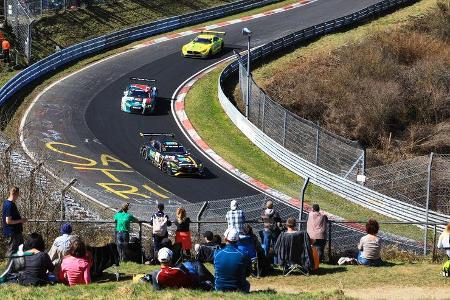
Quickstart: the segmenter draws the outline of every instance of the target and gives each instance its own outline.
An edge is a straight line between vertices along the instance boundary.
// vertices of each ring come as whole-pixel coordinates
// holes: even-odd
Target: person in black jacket
[[[48,284],[49,282],[47,273],[53,271],[54,267],[48,254],[44,252],[45,250],[45,244],[43,239],[41,235],[37,233],[32,233],[28,238],[24,244],[24,252],[29,252],[33,254],[24,256],[25,262],[25,269],[20,272],[19,280],[19,284],[24,285],[39,286]]]
[[[264,228],[262,233],[263,247],[266,257],[269,257],[269,254],[271,245],[275,243],[280,233],[280,227],[281,219],[277,211],[274,210],[273,203],[270,199],[266,204],[266,207],[262,213],[261,218],[264,223]]]

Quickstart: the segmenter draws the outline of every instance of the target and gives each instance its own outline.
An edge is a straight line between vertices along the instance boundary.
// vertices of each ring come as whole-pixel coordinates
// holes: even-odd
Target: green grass
[[[223,110],[217,98],[217,84],[220,73],[223,68],[218,68],[201,79],[191,88],[186,97],[186,112],[192,124],[204,141],[217,153],[227,161],[245,173],[271,187],[293,197],[298,197],[303,181],[300,177],[282,166],[263,152],[249,140],[245,136],[229,119]],[[348,201],[332,193],[326,191],[314,185],[309,185],[305,198],[306,204],[318,203],[322,209],[331,213],[349,220],[365,220],[372,217],[380,221],[394,221],[394,220]],[[423,233],[418,227],[407,225],[388,225],[381,227],[384,231],[409,237],[414,239],[421,240]]]
[[[414,288],[418,298],[428,297],[429,293],[441,293],[444,297],[448,291],[448,279],[441,277],[439,273],[440,265],[428,263],[407,264],[397,263],[391,263],[387,266],[378,268],[372,268],[357,266],[345,266],[321,265],[320,269],[317,274],[308,276],[299,275],[295,273],[287,278],[280,276],[274,276],[259,278],[249,278],[251,286],[251,294],[208,292],[181,289],[177,290],[154,291],[149,284],[135,284],[130,280],[134,274],[146,274],[158,268],[157,266],[149,266],[126,263],[119,267],[122,279],[118,282],[114,281],[114,276],[111,270],[107,270],[104,276],[89,286],[81,286],[69,287],[59,284],[55,286],[39,287],[23,287],[16,285],[0,285],[0,293],[3,299],[103,299],[150,299],[154,297],[165,299],[221,299],[225,298],[242,299],[349,299],[349,296],[359,298],[364,296],[360,290],[365,287],[366,291],[379,288],[402,295],[409,290]],[[212,265],[207,266],[212,270]]]

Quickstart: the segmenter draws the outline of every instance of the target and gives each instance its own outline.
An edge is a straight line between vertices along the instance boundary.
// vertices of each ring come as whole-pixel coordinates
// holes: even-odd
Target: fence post
[[[431,151],[428,164],[427,175],[427,185],[426,206],[426,212],[425,223],[424,238],[424,242],[423,255],[426,256],[427,254],[427,243],[428,227],[429,207],[430,196],[431,188],[431,174],[433,157],[434,153],[432,152]]]
[[[301,201],[301,205],[300,209],[299,216],[300,221],[303,221],[303,216],[304,202],[306,189],[309,183],[310,178],[308,177],[307,177],[304,182],[304,184],[302,188],[300,197]],[[299,226],[298,227],[301,232],[302,229],[302,222],[299,222]]]
[[[315,158],[315,164],[318,165],[319,159],[319,154],[320,138],[320,127],[318,121],[317,123],[316,140]]]
[[[332,248],[332,226],[333,222],[329,220],[328,223],[328,263],[331,263],[332,259],[332,252],[331,254]]]
[[[142,251],[142,223],[140,222],[138,222],[139,229],[138,236],[139,240],[141,244],[141,262],[143,265],[144,261],[144,251]]]
[[[287,111],[285,108],[284,110],[283,127],[283,140],[282,144],[284,148],[285,147],[286,139],[286,133],[287,117]]]
[[[436,258],[436,246],[437,230],[437,226],[435,223],[434,225],[433,238],[432,255],[432,262],[435,262]]]
[[[197,215],[197,232],[200,233],[200,223],[201,217],[206,208],[208,204],[208,201],[205,201],[202,206],[200,210]]]
[[[67,190],[74,185],[77,181],[76,177],[75,179],[74,177],[61,191],[60,212],[60,216],[61,222],[62,224],[65,219],[65,195]]]
[[[265,117],[265,110],[266,96],[263,91],[263,96],[262,100],[263,98],[262,114],[261,129],[264,134],[264,129],[265,125],[264,127],[265,121],[264,123]]]

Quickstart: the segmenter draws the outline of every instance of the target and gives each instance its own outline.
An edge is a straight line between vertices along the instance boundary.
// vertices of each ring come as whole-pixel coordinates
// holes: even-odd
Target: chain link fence
[[[268,96],[250,77],[250,96],[248,102],[248,119],[267,135],[287,149],[298,155],[304,159],[317,165],[333,173],[352,180],[356,180],[356,175],[364,173],[365,152],[358,142],[349,140],[330,132],[316,124],[300,117],[286,109]],[[239,67],[239,82],[243,100],[247,103],[247,69],[241,61]]]
[[[30,62],[31,56],[31,50],[32,26],[34,19],[31,14],[26,5],[26,3],[18,0],[6,0],[5,3],[6,4],[4,8],[5,10],[6,21],[7,25],[11,27],[13,33],[16,38],[16,43],[15,43],[17,52],[22,54],[25,58],[28,64]],[[14,60],[17,62],[17,59]]]

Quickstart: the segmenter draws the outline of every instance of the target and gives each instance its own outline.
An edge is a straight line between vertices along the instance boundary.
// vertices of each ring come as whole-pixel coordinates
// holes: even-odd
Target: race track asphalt
[[[203,157],[188,141],[180,131],[170,111],[170,98],[178,86],[198,71],[231,54],[233,49],[245,49],[247,39],[241,35],[241,29],[246,26],[253,31],[252,46],[260,45],[303,28],[345,15],[376,3],[380,0],[321,0],[289,11],[224,27],[216,30],[226,31],[224,52],[218,57],[203,60],[182,58],[180,48],[194,36],[188,36],[140,48],[98,63],[55,84],[40,95],[26,117],[23,134],[25,146],[37,160],[45,160],[47,167],[63,180],[68,180],[73,177],[79,178],[78,188],[112,207],[118,207],[124,200],[144,205],[163,200],[170,202],[195,202],[253,195],[259,192],[234,178],[204,158],[203,159],[209,175],[205,178],[176,178],[167,176],[141,159],[138,149],[143,141],[138,132],[172,132],[196,157]],[[143,116],[120,112],[120,97],[131,76],[143,77],[156,79],[161,99],[160,108],[156,115]],[[119,158],[120,162],[101,154]],[[121,194],[114,191],[126,191]]]

